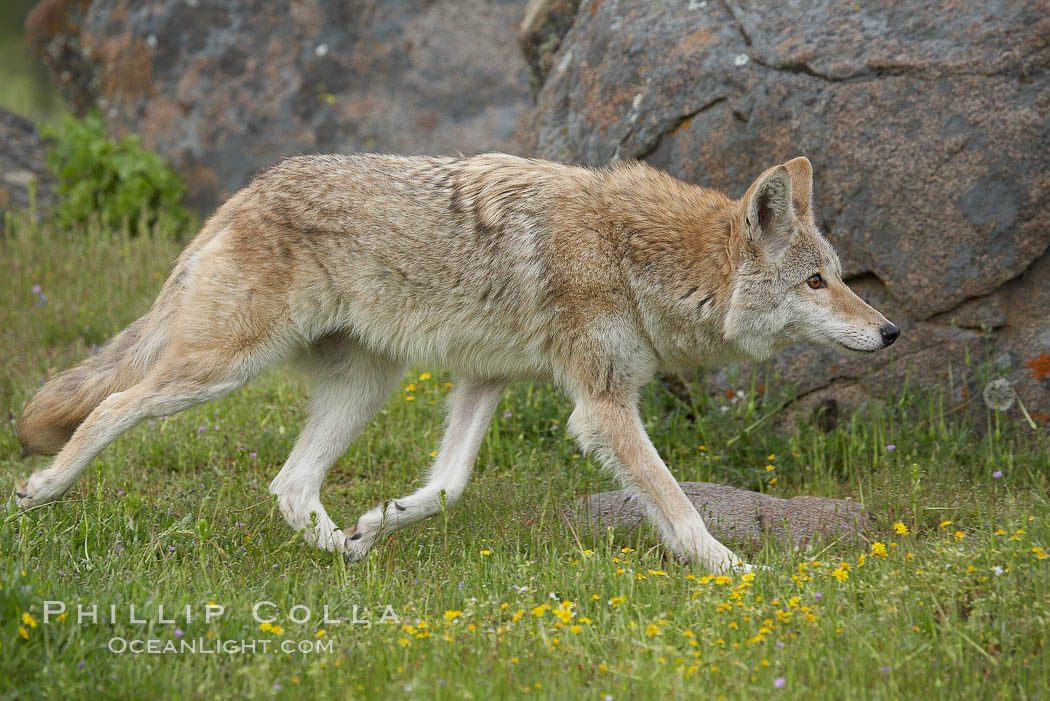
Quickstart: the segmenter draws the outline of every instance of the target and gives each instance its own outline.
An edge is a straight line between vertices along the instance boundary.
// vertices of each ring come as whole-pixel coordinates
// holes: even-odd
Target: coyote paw
[[[25,503],[28,499],[27,489],[25,480],[15,481],[15,495],[17,504],[21,509],[33,505]]]
[[[22,509],[26,509],[53,501],[61,496],[61,493],[54,494],[51,490],[46,489],[46,484],[42,490],[39,485],[34,484],[32,476],[28,481],[24,480],[15,482],[15,496],[17,505]]]
[[[344,557],[348,564],[360,560],[366,556],[379,535],[383,523],[384,513],[380,506],[363,515],[359,518],[353,527],[344,531],[346,536]]]

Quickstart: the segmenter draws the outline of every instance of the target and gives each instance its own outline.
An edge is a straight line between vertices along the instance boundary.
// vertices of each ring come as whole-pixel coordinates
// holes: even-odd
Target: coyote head
[[[763,358],[790,344],[805,341],[858,353],[870,353],[889,346],[898,338],[899,329],[849,289],[842,280],[840,262],[830,244],[817,229],[812,212],[812,168],[807,158],[799,157],[766,171],[751,185],[740,204],[734,227],[738,240],[738,253],[725,329],[725,337],[752,357]]]

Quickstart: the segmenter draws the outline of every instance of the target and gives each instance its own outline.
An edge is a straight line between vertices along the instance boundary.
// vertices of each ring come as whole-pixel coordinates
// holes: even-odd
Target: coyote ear
[[[792,184],[793,201],[796,213],[801,219],[812,219],[812,166],[809,160],[803,156],[799,156],[785,163],[784,166],[790,176]]]
[[[744,233],[749,242],[760,246],[770,255],[775,258],[780,256],[788,247],[793,239],[794,229],[792,218],[792,180],[786,167],[782,165],[774,167],[762,174],[748,190],[744,220]]]

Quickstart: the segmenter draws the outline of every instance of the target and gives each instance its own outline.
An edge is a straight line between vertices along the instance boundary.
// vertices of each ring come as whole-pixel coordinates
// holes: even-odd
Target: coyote
[[[18,503],[24,508],[54,500],[68,490],[91,460],[114,439],[148,417],[164,416],[228,394],[277,361],[300,360],[316,380],[308,418],[283,467],[269,486],[286,521],[316,547],[344,553],[348,562],[365,556],[377,539],[456,504],[465,488],[487,427],[507,384],[526,377],[553,380],[576,404],[567,425],[584,450],[592,451],[645,503],[648,515],[673,553],[716,572],[746,566],[714,538],[653,447],[637,410],[639,391],[657,372],[741,358],[761,358],[801,340],[864,354],[888,347],[900,331],[843,284],[838,257],[813,222],[811,163],[802,156],[764,171],[739,200],[681,181],[637,161],[594,170],[496,153],[460,158],[359,155],[294,156],[264,171],[217,210],[180,256],[151,309],[87,360],[47,382],[23,410],[16,430],[27,453],[58,454],[52,465],[15,486]],[[411,363],[447,367],[455,376],[446,431],[424,487],[366,512],[346,531],[337,528],[319,499],[326,471],[379,409]]]

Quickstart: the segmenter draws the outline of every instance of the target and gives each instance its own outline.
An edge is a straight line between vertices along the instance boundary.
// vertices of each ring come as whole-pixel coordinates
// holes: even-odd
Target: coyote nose
[[[896,325],[889,323],[880,329],[880,333],[885,347],[892,345],[899,336],[900,332],[899,328]]]

